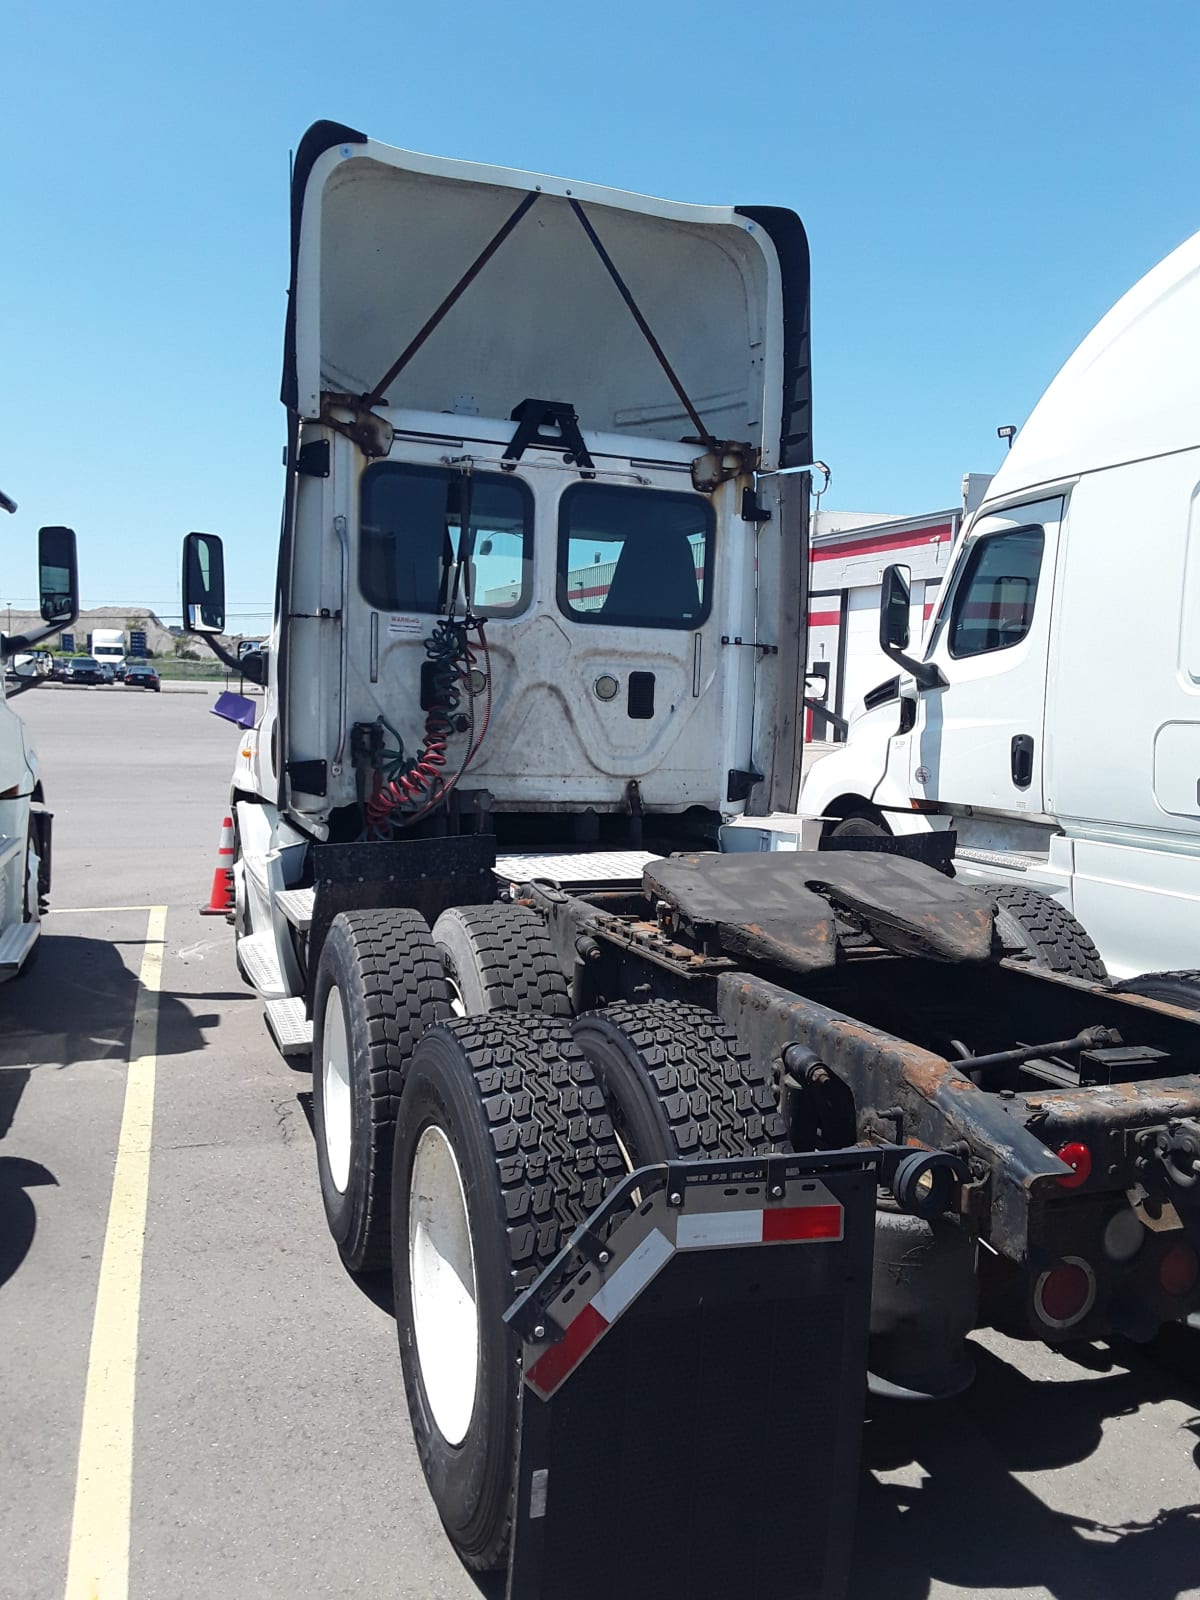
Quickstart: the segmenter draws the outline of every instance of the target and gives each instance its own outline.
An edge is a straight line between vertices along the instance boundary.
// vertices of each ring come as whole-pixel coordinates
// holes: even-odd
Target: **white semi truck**
[[[1200,376],[1189,354],[1200,347],[1200,238],[1197,233],[1133,287],[1082,342],[1040,400],[961,535],[921,649],[909,658],[903,575],[887,577],[881,643],[899,667],[899,676],[867,696],[843,747],[816,765],[805,780],[798,811],[838,834],[956,832],[959,875],[998,884],[1014,906],[1031,890],[1051,894],[1086,924],[1113,976],[1200,967],[1200,499]],[[1155,991],[1186,999],[1187,980],[1158,978]]]
[[[290,430],[276,617],[267,650],[243,664],[266,683],[258,726],[240,733],[230,800],[235,826],[230,909],[237,958],[286,1053],[311,1053],[318,1177],[331,1234],[351,1271],[391,1265],[404,1380],[418,1453],[447,1534],[472,1569],[508,1566],[510,1600],[645,1594],[701,1600],[752,1585],[758,1600],[839,1595],[845,1583],[864,1385],[907,1397],[949,1396],[971,1380],[967,1332],[985,1320],[1052,1343],[1153,1330],[1200,1305],[1200,1026],[1183,1012],[1109,992],[1085,933],[1061,908],[1049,947],[1007,941],[993,898],[936,871],[937,839],[775,854],[719,849],[745,814],[794,809],[801,761],[810,435],[808,246],[798,217],[777,207],[702,207],[388,148],[345,126],[317,123],[296,152],[283,394]],[[224,647],[224,552],[217,536],[193,532],[184,543],[184,625]],[[1083,976],[1045,971],[1065,951]]]
[[[18,976],[35,952],[50,891],[52,815],[47,807],[39,761],[24,724],[11,705],[14,698],[43,682],[44,674],[32,672],[10,682],[0,674],[0,982]],[[74,531],[61,527],[45,527],[39,530],[39,595],[43,627],[25,635],[4,636],[0,649],[5,662],[34,658],[33,646],[74,622],[78,609],[78,588]],[[0,507],[14,513],[17,504],[5,495],[0,495]]]

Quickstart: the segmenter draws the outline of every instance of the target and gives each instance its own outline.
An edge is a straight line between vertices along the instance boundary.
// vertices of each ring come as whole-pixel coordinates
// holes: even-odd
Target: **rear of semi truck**
[[[901,851],[722,853],[730,823],[794,807],[801,741],[810,436],[807,248],[798,218],[774,207],[692,207],[537,175],[399,152],[332,124],[317,124],[296,156],[284,387],[290,441],[275,628],[255,668],[266,688],[257,725],[238,736],[229,911],[239,960],[285,1053],[312,1057],[318,1173],[330,1231],[349,1269],[391,1266],[406,1391],[418,1452],[447,1533],[471,1568],[507,1567],[513,1600],[621,1592],[715,1596],[745,1576],[761,1598],[844,1592],[864,1392],[947,1396],[971,1380],[967,1332],[992,1315],[1048,1341],[1104,1331],[1130,1300],[1155,1324],[1196,1305],[1194,1231],[1184,1189],[1200,1155],[1198,1030],[1186,1018],[1029,973],[988,898]],[[213,638],[224,628],[224,550],[213,534],[185,541],[185,623]],[[764,1483],[820,1511],[806,1534],[761,1512]],[[642,1490],[639,1475],[674,1426],[673,1470]],[[740,1377],[767,1357],[773,1384],[749,1394]],[[606,1540],[615,1482],[629,1539]]]

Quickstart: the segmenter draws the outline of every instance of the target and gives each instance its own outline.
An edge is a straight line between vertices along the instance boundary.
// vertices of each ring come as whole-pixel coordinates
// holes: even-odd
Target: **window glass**
[[[532,500],[526,485],[516,479],[495,474],[473,473],[469,488],[471,538],[468,562],[459,570],[463,503],[467,490],[464,476],[453,470],[387,463],[372,467],[363,475],[358,583],[367,601],[383,610],[437,614],[446,611],[458,581],[458,609],[462,611],[469,591],[475,613],[489,617],[516,614],[528,604],[531,574]]]
[[[970,552],[954,599],[949,640],[949,655],[959,658],[1012,647],[1026,637],[1032,624],[1045,537],[1041,527],[1028,527],[982,537]]]
[[[709,502],[700,495],[581,483],[566,490],[560,503],[558,591],[560,609],[577,621],[642,627],[692,629],[701,625],[710,611],[715,517]]]

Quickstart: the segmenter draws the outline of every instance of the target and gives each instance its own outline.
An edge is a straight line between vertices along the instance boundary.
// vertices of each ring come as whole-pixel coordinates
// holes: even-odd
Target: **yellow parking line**
[[[76,908],[52,908],[42,915],[92,914],[118,912],[149,912],[160,910],[165,912],[166,908],[162,908],[143,905],[121,905],[117,906],[107,906]]]
[[[88,1366],[66,1584],[66,1600],[126,1600],[128,1592],[133,1426],[140,1293],[154,1103],[158,1008],[167,906],[150,907],[135,1009],[124,1104],[100,1274]]]

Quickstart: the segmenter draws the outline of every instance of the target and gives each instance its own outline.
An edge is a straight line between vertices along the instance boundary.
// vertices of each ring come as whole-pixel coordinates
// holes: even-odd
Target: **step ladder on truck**
[[[1143,1336],[1200,1304],[1194,1177],[1200,1168],[1200,1029],[1185,1012],[1045,971],[1005,937],[994,900],[946,874],[943,841],[776,853],[742,847],[795,803],[801,755],[810,437],[808,248],[798,217],[777,207],[699,207],[393,149],[324,122],[300,145],[293,178],[292,276],[282,384],[290,435],[275,628],[253,668],[266,686],[257,726],[241,735],[231,794],[235,952],[284,1051],[311,1054],[319,1178],[330,1230],[351,1271],[392,1265],[402,1368],[417,1451],[446,1532],[471,1569],[507,1568],[512,1600],[609,1595],[831,1597],[845,1592],[865,1390],[922,1399],[955,1394],[971,1381],[969,1331],[988,1322],[1051,1344],[1118,1331]],[[185,625],[214,641],[224,625],[224,554],[217,536],[191,533],[184,546]],[[1068,918],[1058,936],[1086,951],[1086,934]],[[766,1515],[783,1493],[805,1516]]]

